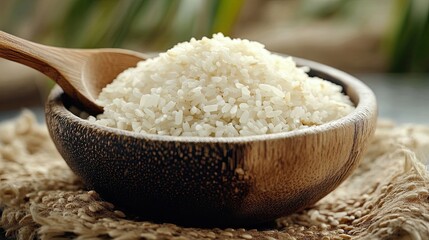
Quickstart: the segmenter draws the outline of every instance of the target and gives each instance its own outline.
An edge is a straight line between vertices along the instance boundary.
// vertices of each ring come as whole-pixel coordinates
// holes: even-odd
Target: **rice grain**
[[[266,50],[262,44],[248,40],[232,39],[216,33],[212,38],[192,39],[188,42],[181,43],[157,57],[139,62],[137,67],[128,69],[122,73],[110,84],[103,89],[96,103],[104,107],[104,113],[94,117],[89,117],[88,121],[106,126],[143,133],[180,136],[229,137],[268,134],[294,130],[322,124],[342,117],[350,113],[354,107],[348,96],[344,95],[340,86],[316,77],[309,77],[307,67],[298,67],[291,57],[278,56]]]

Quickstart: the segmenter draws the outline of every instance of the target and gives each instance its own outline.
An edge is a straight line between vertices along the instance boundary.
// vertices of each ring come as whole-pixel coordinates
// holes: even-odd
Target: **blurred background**
[[[165,51],[179,42],[186,41],[193,37],[198,38],[220,32],[233,37],[245,38],[263,43],[269,50],[317,61],[335,67],[359,77],[373,89],[378,97],[381,116],[400,122],[410,122],[429,123],[429,111],[426,106],[429,102],[429,50],[429,0],[224,0],[61,0],[0,0],[0,30],[40,43],[57,46],[79,48],[120,47],[145,52]],[[0,120],[12,117],[18,111],[23,108],[29,108],[38,113],[43,119],[43,102],[54,83],[34,70],[0,58]]]

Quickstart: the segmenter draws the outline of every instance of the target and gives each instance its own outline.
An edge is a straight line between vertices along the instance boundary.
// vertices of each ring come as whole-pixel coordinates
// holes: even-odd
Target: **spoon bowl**
[[[313,204],[337,187],[357,167],[370,138],[374,132],[377,113],[375,96],[369,88],[357,79],[336,69],[311,61],[294,58],[298,65],[309,66],[311,76],[317,76],[343,86],[345,92],[356,106],[355,110],[347,116],[325,124],[289,132],[245,137],[179,137],[142,134],[95,125],[73,114],[69,109],[74,103],[58,86],[52,91],[46,105],[46,120],[50,134],[57,148],[71,169],[91,188],[95,189],[103,197],[129,213],[136,214],[145,220],[170,221],[187,225],[208,226],[242,226],[257,225],[294,212]]]

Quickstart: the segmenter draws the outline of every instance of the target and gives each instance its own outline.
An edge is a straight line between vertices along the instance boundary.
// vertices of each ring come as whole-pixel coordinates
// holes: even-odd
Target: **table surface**
[[[373,90],[377,98],[379,110],[379,117],[391,119],[399,123],[410,123],[429,124],[429,74],[411,75],[377,74],[379,75],[371,74],[357,76],[363,81]]]
[[[381,74],[358,74],[356,76],[369,86],[374,92],[377,98],[380,118],[387,118],[399,123],[406,123],[429,124],[429,74],[409,75]],[[16,110],[0,111],[0,121],[10,120],[18,115],[23,109],[14,109]],[[43,106],[42,106],[28,108],[35,113],[40,123],[44,123],[44,119]],[[3,232],[0,228],[0,240],[6,239]]]

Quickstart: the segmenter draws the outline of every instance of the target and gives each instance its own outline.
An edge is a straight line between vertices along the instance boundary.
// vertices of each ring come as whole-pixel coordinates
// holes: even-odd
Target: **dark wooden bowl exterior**
[[[182,224],[222,226],[253,225],[271,220],[301,209],[314,203],[336,188],[357,166],[375,128],[377,112],[375,97],[371,90],[358,80],[345,73],[318,63],[300,59],[296,59],[299,65],[310,66],[312,75],[318,76],[341,85],[357,106],[354,112],[345,117],[326,124],[297,131],[250,137],[222,138],[192,138],[138,134],[94,125],[72,114],[63,104],[69,101],[58,86],[53,90],[46,105],[46,120],[50,134],[58,150],[72,170],[83,179],[89,188],[94,189],[106,199],[144,219],[159,221],[171,221]]]

